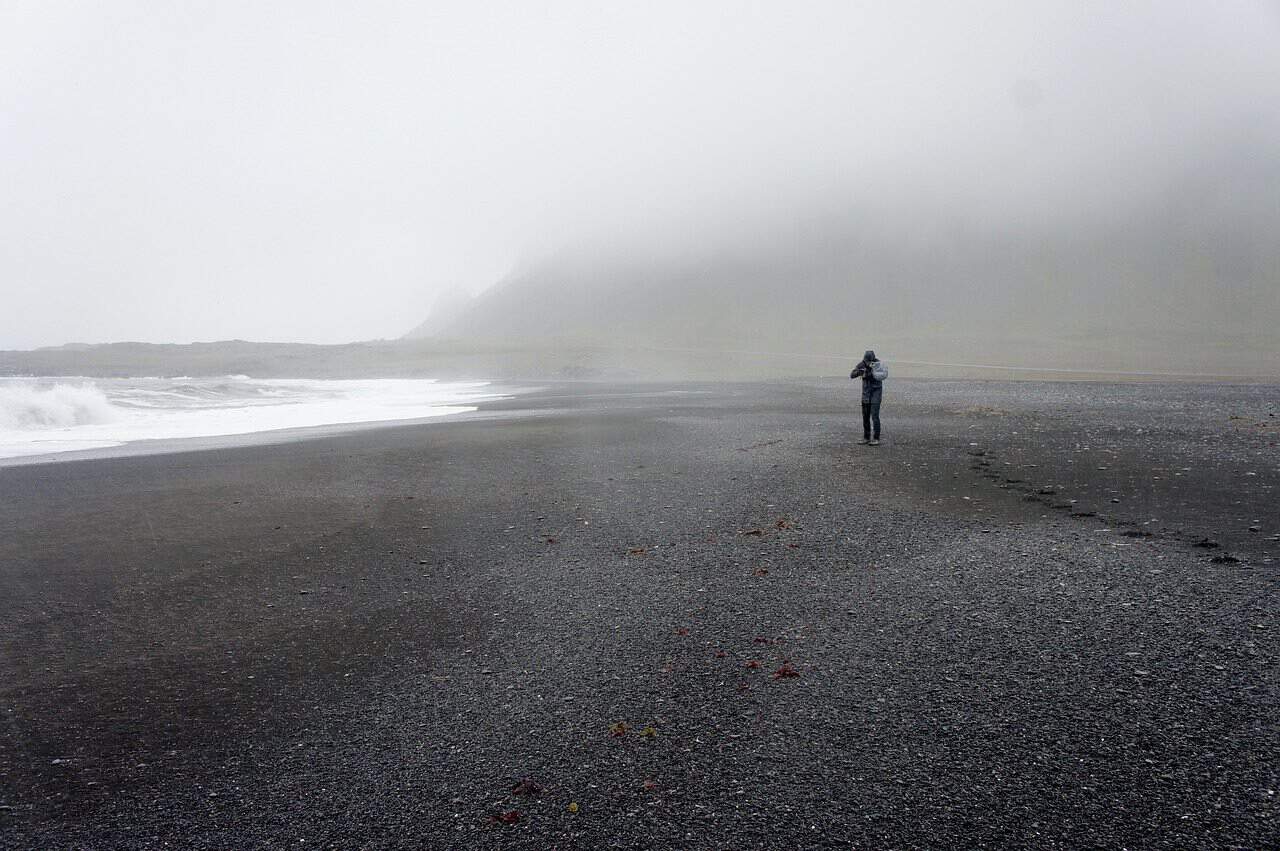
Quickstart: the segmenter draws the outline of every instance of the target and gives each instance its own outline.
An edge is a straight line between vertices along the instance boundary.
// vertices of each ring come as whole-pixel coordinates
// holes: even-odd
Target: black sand
[[[856,447],[855,386],[836,382],[797,385],[561,386],[486,410],[528,409],[519,415],[399,427],[288,444],[0,469],[0,847],[478,847],[1264,847],[1277,841],[1276,555],[1280,553],[1277,387],[897,382],[885,402],[886,446]]]

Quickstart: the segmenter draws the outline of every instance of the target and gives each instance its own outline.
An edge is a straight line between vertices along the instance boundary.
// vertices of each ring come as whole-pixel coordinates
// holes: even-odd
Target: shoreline
[[[379,420],[355,423],[327,424],[293,428],[273,429],[237,434],[127,441],[113,445],[26,455],[0,457],[0,468],[125,458],[272,445],[330,437],[350,432],[355,433],[383,428],[424,425],[443,420],[460,418],[477,412],[477,406],[461,406],[470,410],[444,413],[433,416],[395,420]]]
[[[729,381],[688,380],[676,381],[659,379],[622,381],[604,378],[528,380],[497,380],[468,378],[439,380],[480,381],[492,386],[495,398],[482,400],[473,405],[446,406],[470,409],[424,417],[330,424],[272,429],[235,434],[135,440],[97,447],[0,457],[0,468],[238,448],[320,439],[350,432],[420,425],[449,420],[466,421],[485,418],[500,412],[504,417],[530,413],[501,404],[514,397],[546,395],[548,388],[578,389],[589,386],[654,388],[661,387],[752,386],[782,382],[741,380]],[[979,389],[987,386],[1044,384],[1153,387],[1168,386],[1179,391],[1208,376],[1171,373],[1077,373],[1070,370],[1052,370],[1053,375],[1037,375],[1041,370],[995,378],[895,376],[895,385],[924,385],[967,384]],[[1232,381],[1215,383],[1220,388],[1275,388],[1280,392],[1280,378],[1234,376]],[[39,379],[78,378],[92,381],[94,376],[43,375],[39,376],[5,376]],[[834,380],[810,377],[794,379],[787,383],[807,385]],[[583,398],[583,393],[569,393],[561,398]],[[1013,367],[989,367],[993,370],[1022,371]],[[699,392],[674,390],[668,392]]]
[[[323,438],[339,434],[402,425],[421,425],[448,418],[452,419],[477,413],[480,405],[505,401],[512,396],[534,391],[537,387],[520,387],[514,384],[483,381],[488,398],[460,403],[440,404],[438,413],[422,416],[284,427],[234,433],[119,441],[81,448],[26,452],[16,455],[0,456],[0,468],[55,463],[164,454],[265,445]],[[42,376],[43,379],[55,380],[69,376]],[[92,443],[92,439],[83,439],[83,443]],[[67,442],[76,442],[75,438],[68,438]],[[88,382],[95,379],[80,377]],[[154,380],[137,378],[127,380]]]

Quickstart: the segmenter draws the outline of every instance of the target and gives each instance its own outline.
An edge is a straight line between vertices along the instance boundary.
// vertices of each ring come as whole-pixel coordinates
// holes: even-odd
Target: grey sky
[[[766,234],[783,212],[838,207],[852,198],[888,219],[959,218],[989,229],[1027,224],[1066,228],[1160,193],[1205,158],[1277,161],[1280,144],[1280,11],[1267,2],[756,3],[88,2],[0,2],[0,349],[76,341],[246,339],[329,342],[397,336],[419,322],[443,289],[480,290],[530,258],[596,238],[648,246]],[[1241,201],[1266,207],[1274,192]]]

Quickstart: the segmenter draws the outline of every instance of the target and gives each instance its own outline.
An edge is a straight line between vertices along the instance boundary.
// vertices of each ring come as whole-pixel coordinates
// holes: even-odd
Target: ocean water
[[[477,401],[500,398],[485,382],[442,382],[426,379],[371,379],[355,380],[257,379],[240,375],[211,378],[0,378],[0,459],[118,446],[136,441],[218,437],[299,428],[429,418],[475,410]]]

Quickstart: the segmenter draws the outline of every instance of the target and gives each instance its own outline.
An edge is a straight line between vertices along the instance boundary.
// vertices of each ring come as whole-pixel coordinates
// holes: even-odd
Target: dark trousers
[[[869,403],[865,401],[862,405],[862,416],[864,431],[864,438],[869,439],[873,438],[873,433],[872,428],[874,423],[874,439],[879,439],[881,433],[880,412],[881,402],[875,402]]]

